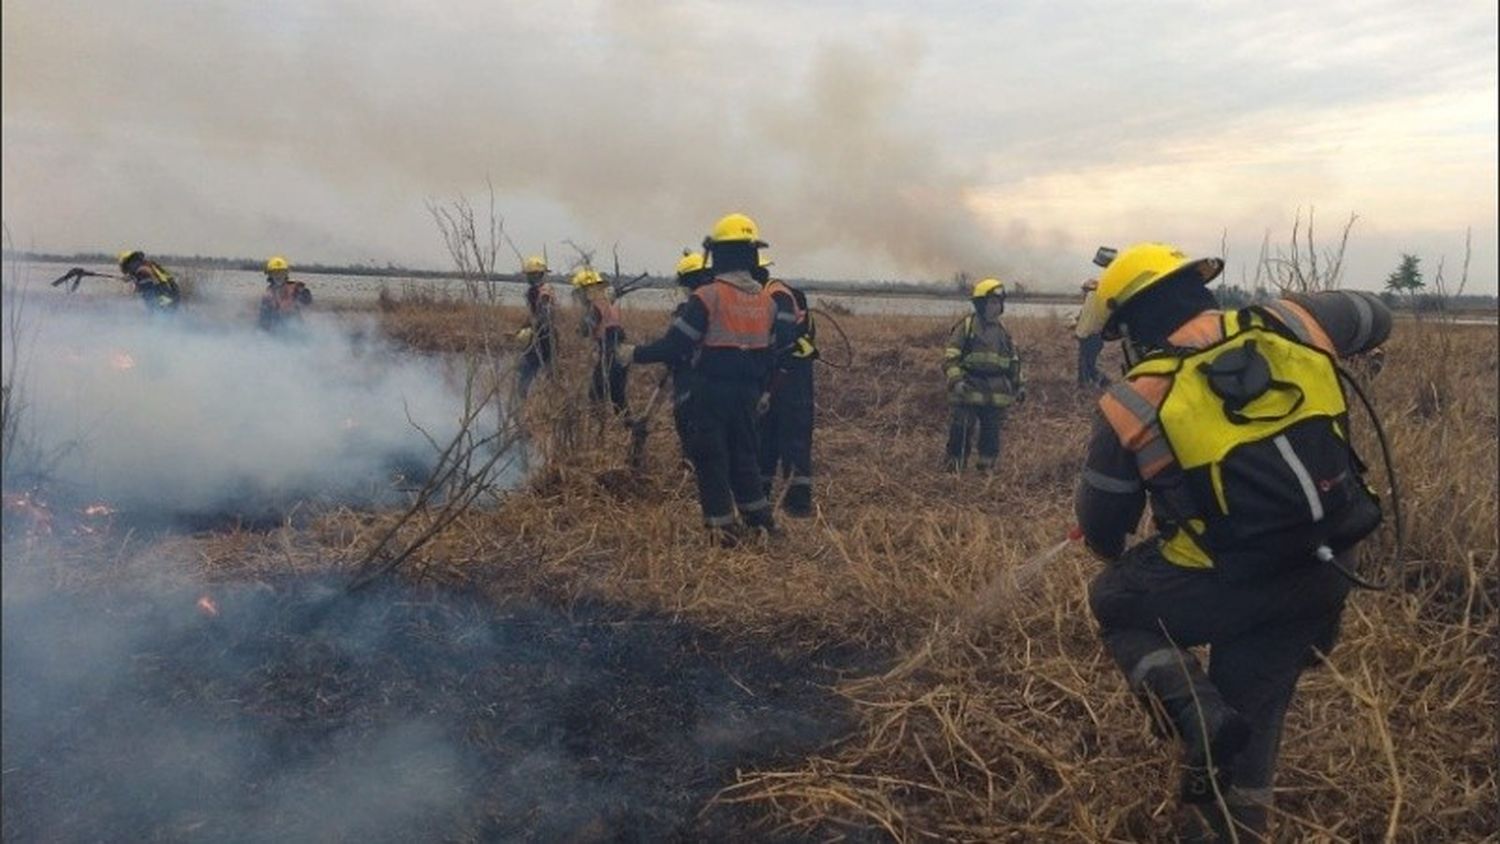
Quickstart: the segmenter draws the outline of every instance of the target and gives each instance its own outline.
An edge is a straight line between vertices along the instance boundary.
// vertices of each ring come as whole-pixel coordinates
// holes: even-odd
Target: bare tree
[[[1259,288],[1263,279],[1283,292],[1312,292],[1337,289],[1341,284],[1345,256],[1351,231],[1358,218],[1352,212],[1343,226],[1336,247],[1323,247],[1318,244],[1315,233],[1315,208],[1310,207],[1304,224],[1300,208],[1296,211],[1290,241],[1286,246],[1271,248],[1269,231],[1263,241],[1255,286]]]

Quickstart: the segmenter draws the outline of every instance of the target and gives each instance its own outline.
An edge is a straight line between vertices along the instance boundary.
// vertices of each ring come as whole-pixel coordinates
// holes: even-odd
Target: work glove
[[[1017,386],[1014,393],[1014,401],[1017,405],[1022,404],[1025,402],[1027,395],[1026,390],[1024,386]]]
[[[756,404],[756,413],[757,417],[762,417],[768,413],[771,405],[771,396],[769,392],[763,392],[759,397]]]
[[[634,362],[635,344],[622,343],[617,346],[615,358],[617,364],[623,367],[629,367]]]
[[[525,327],[516,332],[515,339],[520,343],[524,345],[529,345],[533,336],[533,330],[529,327]]]

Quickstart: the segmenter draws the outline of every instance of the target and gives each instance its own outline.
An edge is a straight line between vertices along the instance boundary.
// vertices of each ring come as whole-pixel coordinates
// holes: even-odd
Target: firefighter
[[[546,282],[548,268],[544,259],[538,256],[530,256],[523,261],[523,272],[527,285],[525,298],[529,319],[528,324],[517,332],[516,337],[523,347],[518,376],[518,391],[522,399],[527,395],[536,376],[541,372],[550,371],[554,354],[554,322],[555,300],[550,287]]]
[[[1098,370],[1097,361],[1105,343],[1101,331],[1104,316],[1095,292],[1098,285],[1097,279],[1089,279],[1080,286],[1084,296],[1083,303],[1073,319],[1073,332],[1078,345],[1077,382],[1079,387],[1100,388],[1109,385],[1109,379]]]
[[[258,327],[267,331],[275,331],[301,319],[301,308],[312,303],[312,295],[304,283],[289,279],[290,265],[284,257],[274,256],[267,260],[265,267],[267,288],[260,301],[258,321]]]
[[[127,281],[133,285],[136,293],[151,312],[164,313],[175,311],[181,300],[180,288],[174,277],[157,263],[148,259],[141,250],[130,250],[119,253],[118,264]]]
[[[766,413],[760,420],[760,471],[763,488],[769,500],[779,467],[787,481],[781,504],[782,510],[792,517],[806,517],[812,515],[812,439],[814,423],[814,395],[813,362],[819,354],[815,342],[815,328],[804,293],[769,275],[764,290],[776,306],[776,327],[777,363],[765,401]],[[771,262],[763,261],[762,268],[769,268]]]
[[[672,379],[673,421],[683,456],[690,459],[689,418],[687,407],[692,391],[692,354],[687,354],[667,363]],[[685,290],[688,298],[674,308],[670,318],[674,321],[685,316],[693,293],[697,288],[711,280],[711,275],[702,252],[686,250],[675,267],[676,283]]]
[[[589,396],[592,401],[602,404],[607,398],[617,416],[626,413],[627,360],[620,355],[619,348],[625,339],[618,306],[610,299],[609,288],[600,274],[591,268],[585,267],[576,271],[571,281],[584,307],[580,333],[593,341],[595,355]]]
[[[1122,341],[1127,377],[1103,394],[1077,493],[1076,511],[1088,547],[1109,564],[1092,582],[1089,599],[1104,645],[1163,733],[1180,736],[1183,752],[1180,833],[1191,840],[1260,840],[1266,833],[1282,724],[1301,672],[1333,647],[1349,584],[1339,561],[1380,523],[1380,505],[1364,482],[1348,440],[1349,420],[1334,357],[1361,353],[1382,343],[1390,332],[1391,314],[1373,294],[1333,292],[1292,296],[1261,307],[1221,313],[1207,285],[1224,267],[1220,259],[1193,259],[1169,246],[1147,242],[1125,250],[1101,273],[1097,294],[1106,311],[1104,338]],[[1124,547],[1149,500],[1157,533],[1128,550]],[[1207,671],[1187,647],[1209,646]]]
[[[758,250],[765,247],[752,218],[735,212],[720,219],[704,242],[711,265],[707,281],[694,289],[680,316],[676,317],[665,335],[652,344],[625,348],[634,363],[661,363],[689,359],[690,396],[683,406],[690,457],[695,468],[701,511],[712,540],[728,547],[737,543],[747,529],[776,532],[771,505],[761,488],[757,456],[756,407],[774,364],[773,338],[775,307],[756,278],[759,269]]]
[[[993,469],[999,454],[1001,429],[1008,408],[1025,400],[1025,392],[1020,373],[1021,361],[1010,336],[999,320],[1005,309],[1006,290],[1002,281],[986,277],[974,285],[970,298],[974,313],[964,317],[952,328],[945,351],[944,365],[951,411],[947,451],[947,467],[957,472],[965,466],[973,446],[974,428],[978,429],[978,458],[975,465],[982,473]]]

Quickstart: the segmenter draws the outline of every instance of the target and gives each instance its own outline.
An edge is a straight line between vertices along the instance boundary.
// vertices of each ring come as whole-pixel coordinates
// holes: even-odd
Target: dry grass
[[[539,595],[560,603],[598,599],[691,618],[718,631],[788,652],[853,645],[896,663],[996,574],[1057,542],[1071,523],[1071,497],[1092,402],[1072,388],[1073,343],[1060,320],[1012,320],[1027,365],[1030,399],[1007,423],[1001,470],[989,478],[955,478],[939,471],[946,414],[937,362],[946,322],[922,317],[840,317],[857,348],[849,370],[818,369],[817,518],[785,524],[787,537],[765,546],[722,551],[704,542],[690,476],[681,468],[666,413],[659,414],[642,478],[623,471],[628,433],[589,417],[579,384],[583,342],[564,337],[564,376],[546,384],[527,412],[547,468],[497,510],[471,513],[425,548],[408,569],[411,575],[477,583],[496,594]],[[1287,840],[1494,840],[1500,833],[1496,777],[1497,489],[1497,339],[1494,329],[1439,328],[1401,323],[1374,389],[1398,456],[1411,531],[1404,590],[1353,596],[1330,668],[1308,673],[1290,716],[1278,784],[1278,837]],[[907,676],[846,685],[862,727],[839,744],[786,770],[746,771],[719,799],[764,810],[764,827],[825,839],[847,833],[908,840],[1149,840],[1169,837],[1174,780],[1170,750],[1150,736],[1144,718],[1098,643],[1083,594],[1098,565],[1074,547],[996,617]],[[249,577],[268,570],[348,565],[384,516],[337,511],[305,529],[193,539],[174,549],[219,576]],[[523,321],[514,309],[392,304],[381,315],[391,335],[423,350],[465,349],[479,320]],[[663,315],[626,312],[633,339],[655,336]],[[658,371],[644,367],[632,375],[632,405],[641,407]],[[1444,331],[1445,358],[1433,360],[1434,331]]]

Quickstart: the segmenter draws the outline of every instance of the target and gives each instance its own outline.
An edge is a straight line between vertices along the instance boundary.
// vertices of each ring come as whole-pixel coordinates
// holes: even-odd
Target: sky
[[[53,251],[145,251],[441,267],[450,263],[427,205],[462,197],[496,210],[517,247],[564,268],[576,258],[566,239],[606,256],[618,246],[623,270],[664,272],[726,212],[747,212],[758,221],[781,273],[792,278],[946,280],[957,272],[1006,277],[1039,289],[1075,290],[1097,246],[1163,240],[1200,255],[1227,253],[1229,281],[1252,281],[1262,245],[1287,250],[1294,220],[1314,214],[1316,245],[1331,249],[1352,214],[1344,284],[1377,289],[1405,251],[1455,277],[1472,231],[1469,292],[1497,292],[1497,9],[1492,0],[1430,4],[1392,0],[1219,0],[1212,2],[798,2],[511,0],[269,0],[262,2],[3,0],[0,64],[0,211],[16,247]]]

